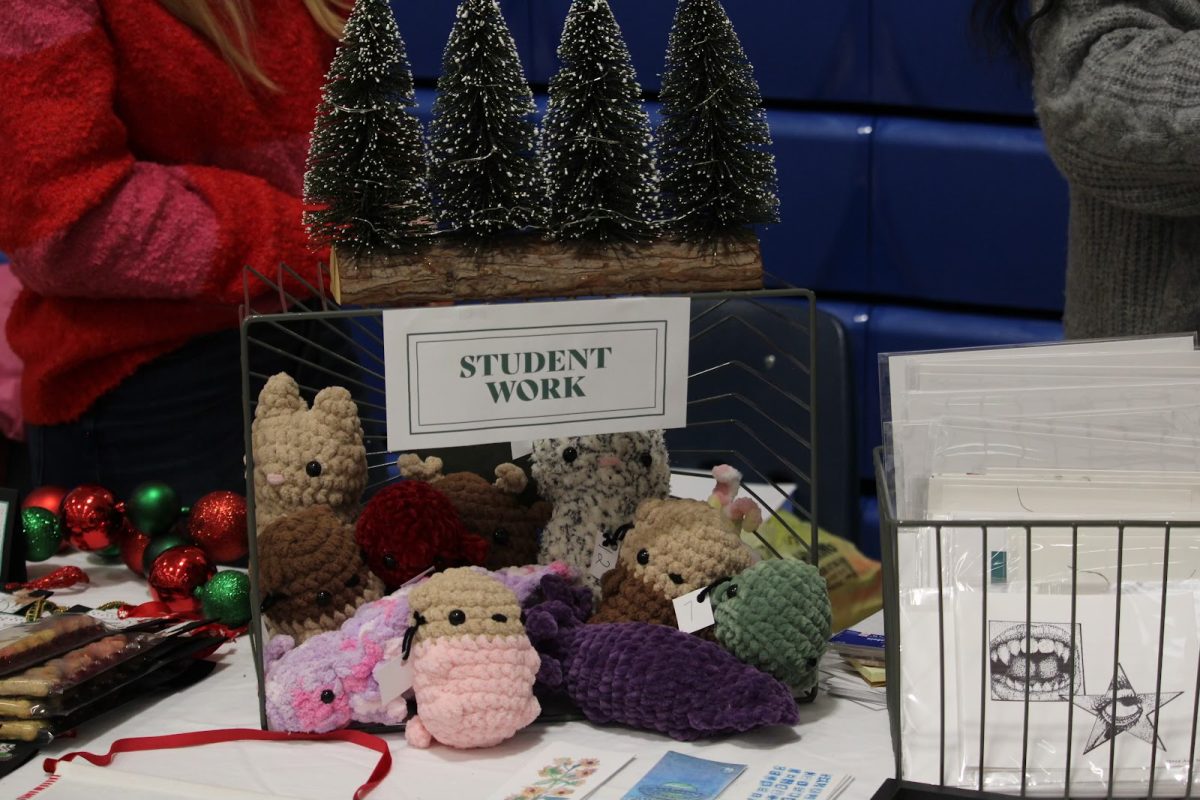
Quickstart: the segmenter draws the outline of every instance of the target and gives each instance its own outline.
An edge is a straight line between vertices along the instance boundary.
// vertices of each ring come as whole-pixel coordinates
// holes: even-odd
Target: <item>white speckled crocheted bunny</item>
[[[367,462],[363,431],[355,403],[349,391],[341,387],[327,387],[317,394],[310,410],[294,379],[284,372],[271,377],[260,393],[252,427],[256,527],[259,534],[272,522],[290,512],[316,505],[328,505],[343,522],[354,523],[367,481]]]
[[[594,590],[599,591],[599,580],[587,574],[599,530],[612,531],[632,521],[637,506],[645,499],[667,497],[670,489],[669,459],[662,430],[653,431],[561,438],[536,441],[533,448],[532,472],[542,497],[554,504],[553,514],[542,535],[539,548],[539,563],[562,560],[579,569]]]

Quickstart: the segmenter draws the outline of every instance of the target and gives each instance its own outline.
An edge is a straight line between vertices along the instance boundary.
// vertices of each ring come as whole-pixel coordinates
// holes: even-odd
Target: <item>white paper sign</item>
[[[702,630],[715,624],[712,606],[710,600],[712,594],[705,589],[700,589],[688,594],[673,599],[678,628],[685,633],[691,633]],[[703,602],[697,600],[702,591],[705,595]]]
[[[413,686],[413,672],[411,661],[403,660],[399,657],[394,657],[386,661],[382,662],[375,667],[373,674],[379,686],[381,704],[385,706],[398,699]]]
[[[487,796],[487,800],[508,800],[513,797],[532,798],[569,797],[579,800],[589,797],[634,758],[633,754],[599,749],[590,745],[554,742],[537,751],[524,766],[514,771],[496,791]]]
[[[392,450],[411,450],[685,426],[690,308],[688,298],[634,298],[422,309],[401,309],[384,311],[388,446]]]

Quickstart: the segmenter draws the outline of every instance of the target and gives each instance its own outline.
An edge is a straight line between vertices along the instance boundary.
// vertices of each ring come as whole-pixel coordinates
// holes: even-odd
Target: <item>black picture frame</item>
[[[27,578],[25,544],[21,534],[19,512],[19,494],[16,489],[0,487],[0,543],[0,589],[4,583],[15,582],[24,582]]]

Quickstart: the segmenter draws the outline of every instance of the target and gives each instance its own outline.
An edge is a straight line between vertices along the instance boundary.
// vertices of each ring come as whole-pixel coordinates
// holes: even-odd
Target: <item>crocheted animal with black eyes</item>
[[[551,516],[551,505],[543,500],[527,506],[517,499],[529,484],[524,470],[514,464],[504,463],[495,468],[496,481],[491,484],[484,478],[471,472],[459,472],[442,475],[443,461],[433,455],[422,460],[413,454],[403,454],[396,461],[404,478],[424,480],[447,497],[458,513],[468,531],[484,539],[490,545],[484,566],[493,570],[536,563],[538,553],[538,538]]]
[[[633,525],[622,543],[616,566],[602,578],[602,595],[598,610],[589,622],[603,623],[636,621],[676,626],[673,599],[706,587],[722,578],[740,573],[751,564],[752,554],[729,528],[720,510],[700,501],[680,499],[646,500],[637,509]]]
[[[594,591],[599,588],[599,579],[588,574],[599,533],[611,534],[632,521],[634,513],[642,500],[668,497],[670,486],[669,458],[662,431],[652,431],[537,440],[533,447],[532,471],[541,495],[553,505],[553,513],[541,537],[538,559],[541,564],[562,559],[580,571]]]
[[[320,633],[336,629],[364,603],[380,599],[384,594],[384,584],[364,563],[354,538],[353,528],[338,517],[329,506],[319,505],[295,511],[272,522],[257,539],[257,557],[264,614],[269,633],[290,635],[297,645]]]
[[[502,742],[536,719],[541,707],[532,690],[542,661],[525,633],[518,596],[501,582],[465,567],[439,573],[409,592],[411,622],[405,637],[404,652],[413,669],[413,690],[419,713],[406,724],[406,740],[414,747],[427,748],[435,741],[457,748],[489,747]]]
[[[714,589],[712,596],[716,640],[739,659],[776,677],[800,696],[810,692],[816,687],[819,662],[826,649],[831,632],[832,611],[825,580],[816,567],[806,562],[788,559],[769,559],[762,561]]]
[[[341,387],[328,387],[318,392],[310,409],[293,378],[280,372],[268,380],[259,395],[252,427],[254,496],[256,530],[260,535],[267,526],[289,512],[316,505],[327,505],[344,522],[353,523],[360,509],[361,498],[367,484],[367,462],[363,431],[355,402],[349,392]]]

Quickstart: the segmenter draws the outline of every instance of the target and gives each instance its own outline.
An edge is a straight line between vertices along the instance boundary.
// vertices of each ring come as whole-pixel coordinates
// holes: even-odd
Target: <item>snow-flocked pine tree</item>
[[[554,239],[580,241],[598,245],[644,243],[657,236],[658,179],[649,120],[641,101],[641,92],[627,47],[607,0],[573,0],[558,49],[561,67],[551,80],[549,108],[541,131],[547,200],[547,229]]]
[[[770,134],[760,91],[750,63],[720,0],[680,0],[670,38],[661,92],[663,122],[659,128],[659,156],[663,170],[662,189],[666,218],[665,228],[685,239],[708,242],[728,236],[750,225],[779,222],[778,187]]]
[[[427,183],[428,162],[420,121],[407,110],[415,105],[413,81],[406,50],[387,0],[357,0],[346,24],[343,36],[328,73],[314,126],[304,182],[305,224],[315,244],[331,244],[359,256],[413,251],[432,226]]]
[[[536,220],[540,193],[534,141],[534,99],[524,75],[513,37],[502,15],[498,0],[462,0],[445,52],[431,129],[432,170],[429,182],[439,217],[452,230],[476,238],[525,228]]]

